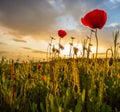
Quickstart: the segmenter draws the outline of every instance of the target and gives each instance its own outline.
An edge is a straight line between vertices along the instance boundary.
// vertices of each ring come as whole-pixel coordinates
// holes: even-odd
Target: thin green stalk
[[[51,56],[52,52],[51,54],[52,44],[52,40],[55,38],[51,37],[51,40],[48,46],[47,51],[47,60],[50,59],[51,59]]]
[[[60,54],[60,47],[61,41],[61,37],[59,37],[59,49],[58,58]]]
[[[52,43],[52,39],[51,37],[50,48],[50,59],[51,57],[51,49]]]
[[[84,38],[83,45],[83,57],[85,57],[85,53],[87,40],[85,39]]]
[[[89,58],[90,52],[91,42],[92,32],[94,31],[91,30],[89,39],[90,39],[88,46],[87,53],[87,61]]]
[[[70,48],[69,57],[71,57],[71,52],[73,44],[73,40],[76,38],[72,37],[71,38]]]
[[[96,28],[95,32],[96,44],[96,57],[95,57],[97,60],[98,48],[98,38],[97,34],[97,30]]]
[[[69,58],[71,55],[72,43],[70,43],[70,49]]]

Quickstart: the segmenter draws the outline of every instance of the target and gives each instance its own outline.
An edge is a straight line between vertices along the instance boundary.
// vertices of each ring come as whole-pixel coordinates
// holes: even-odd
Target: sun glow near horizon
[[[40,41],[42,40],[36,40],[31,37],[33,36],[27,36],[22,39],[18,39],[14,40],[14,37],[7,35],[7,37],[3,35],[3,37],[1,34],[1,42],[0,47],[2,48],[2,52],[1,50],[0,55],[1,57],[4,56],[11,59],[13,58],[16,59],[20,59],[24,60],[31,59],[36,59],[40,60],[42,59],[46,59],[47,49],[49,45],[50,40],[50,36],[48,39],[48,41],[46,40]],[[82,56],[82,51],[83,47],[82,45],[82,41],[78,43],[79,39],[80,39],[85,35],[81,35],[81,37],[75,39],[75,42],[74,42],[72,47],[71,47],[70,46],[69,41],[70,41],[70,37],[65,37],[65,40],[67,41],[62,40],[62,44],[64,44],[63,47],[64,45],[64,50],[61,50],[61,54],[59,54],[63,57],[64,56],[69,57],[70,53],[70,47],[71,48],[71,53],[71,55],[75,54],[73,53],[73,49],[74,47],[78,48],[79,51],[78,52],[77,56]],[[105,54],[105,53],[107,49],[107,47],[105,46],[99,46],[102,44],[100,43],[99,45],[98,54],[101,53]],[[96,50],[96,46],[94,45],[92,46],[91,47],[91,53],[89,54],[95,54]],[[59,37],[57,37],[53,44],[57,45],[58,43]],[[93,42],[94,44],[96,43],[94,42]],[[6,41],[5,39],[6,37]],[[29,55],[29,59],[28,57]]]

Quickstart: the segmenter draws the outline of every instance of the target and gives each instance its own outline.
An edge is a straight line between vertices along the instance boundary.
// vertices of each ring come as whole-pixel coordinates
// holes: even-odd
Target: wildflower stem
[[[87,59],[89,59],[90,51],[91,44],[90,46],[91,43],[91,41],[92,33],[94,31],[91,30],[89,39],[88,48],[87,55]]]
[[[47,55],[46,53],[47,60],[48,62],[48,58],[49,50],[49,46],[48,44],[47,51]]]
[[[97,34],[97,30],[96,28],[95,32],[96,44],[96,57],[95,57],[97,60],[98,48],[98,38]]]
[[[71,52],[73,44],[73,39],[75,38],[71,37],[70,49],[69,56],[70,58],[71,56]]]
[[[61,36],[59,39],[59,49],[58,58],[60,53],[60,48],[61,40]]]
[[[50,59],[51,57],[51,49],[52,43],[52,39],[51,37],[50,48]]]

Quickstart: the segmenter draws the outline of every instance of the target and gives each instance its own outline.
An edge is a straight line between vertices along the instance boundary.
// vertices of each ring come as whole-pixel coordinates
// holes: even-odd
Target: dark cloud
[[[14,38],[13,40],[16,42],[21,42],[26,43],[27,41],[19,39]]]
[[[100,3],[102,3],[101,0],[92,0],[92,2],[89,0],[63,0],[63,2],[59,2],[56,0],[54,2],[52,6],[48,1],[51,1],[49,0],[0,0],[0,21],[1,25],[3,25],[14,30],[19,33],[24,34],[31,34],[31,33],[35,35],[35,34],[37,35],[42,33],[43,34],[49,31],[54,23],[55,22],[55,18],[63,14],[67,14],[66,13],[73,15],[73,17],[77,19],[78,22],[79,17],[82,13],[84,11],[87,9],[93,8],[93,4],[96,8],[99,4]],[[55,10],[54,5],[57,7],[59,7],[61,8]],[[61,14],[58,10],[63,10]],[[60,5],[63,6],[65,7],[60,7],[60,6]],[[96,4],[98,5],[95,5]]]
[[[45,0],[1,0],[0,3],[0,24],[11,29],[12,29],[21,34],[32,35],[44,34],[44,32],[48,32],[48,31],[53,23],[54,23],[54,20],[57,14],[49,3]]]
[[[106,0],[64,0],[0,0],[0,25],[12,29],[13,33],[12,31],[11,34],[19,38],[23,38],[24,35],[32,35],[33,38],[38,37],[36,38],[43,39],[48,39],[48,35],[55,34],[57,34],[57,29],[56,24],[57,24],[58,23],[67,25],[65,23],[60,21],[61,20],[56,18],[58,18],[64,15],[69,15],[73,17],[73,21],[77,24],[75,30],[80,26],[77,25],[81,25],[80,22],[80,17],[86,13],[87,11],[92,10],[96,8],[101,8],[101,6],[104,10],[104,4]],[[57,21],[57,23],[56,23],[56,19]]]

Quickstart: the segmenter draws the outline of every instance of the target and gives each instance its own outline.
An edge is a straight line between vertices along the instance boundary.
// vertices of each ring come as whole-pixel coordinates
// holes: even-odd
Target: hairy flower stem
[[[49,50],[50,56],[50,60],[52,57],[52,51],[51,53],[52,46],[52,42],[54,38],[52,37],[51,36],[50,48],[50,52]]]
[[[87,53],[87,61],[89,58],[90,53],[91,41],[92,33],[93,31],[91,29],[89,40]]]
[[[50,59],[51,57],[51,49],[52,43],[52,39],[51,37],[50,48]]]
[[[51,40],[47,48],[47,60],[52,58],[52,51],[51,53],[52,46],[52,42],[54,38],[50,36]]]
[[[72,37],[71,38],[70,48],[69,57],[71,57],[71,53],[73,44],[73,40],[76,38]]]
[[[95,32],[96,44],[96,55],[95,59],[97,59],[98,49],[98,38],[97,34],[97,30],[96,28]]]
[[[61,40],[61,36],[59,39],[59,49],[58,58],[60,54],[60,48]]]

